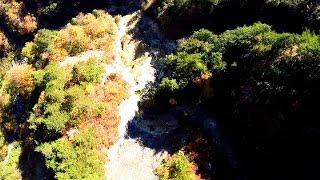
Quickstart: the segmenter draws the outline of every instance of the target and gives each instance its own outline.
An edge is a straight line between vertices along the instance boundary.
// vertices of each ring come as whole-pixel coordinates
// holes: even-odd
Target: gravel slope
[[[124,79],[131,85],[130,93],[130,97],[122,102],[119,107],[121,122],[119,127],[120,135],[120,139],[109,149],[108,154],[109,162],[105,165],[107,173],[107,179],[114,180],[149,180],[158,179],[154,172],[161,162],[168,154],[169,147],[164,142],[169,138],[165,134],[177,128],[178,122],[173,123],[170,121],[176,121],[172,118],[166,118],[167,122],[167,126],[157,124],[154,118],[148,118],[141,119],[135,116],[140,111],[138,105],[140,98],[135,92],[144,89],[148,82],[155,82],[155,70],[152,65],[153,57],[150,55],[155,52],[150,48],[140,49],[139,53],[142,54],[137,60],[136,53],[138,46],[142,44],[135,33],[139,33],[136,28],[141,17],[140,11],[128,15],[119,17],[118,22],[118,29],[116,47],[117,45],[118,55],[115,63],[106,67],[106,72],[111,73],[116,73],[121,74]],[[157,121],[162,123],[162,121]]]

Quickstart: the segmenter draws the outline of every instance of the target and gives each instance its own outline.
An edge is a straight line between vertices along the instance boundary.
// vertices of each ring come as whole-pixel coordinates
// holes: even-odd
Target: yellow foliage
[[[9,92],[17,93],[21,95],[26,98],[27,97],[29,97],[33,90],[35,86],[35,83],[33,79],[32,75],[35,70],[31,65],[15,65],[11,70],[7,72],[5,79],[7,82],[8,80],[8,87],[7,87]]]
[[[73,56],[78,54],[86,49],[90,49],[90,40],[88,36],[87,37],[84,30],[81,26],[68,24],[66,28],[59,32],[58,38],[55,42],[55,48],[58,49],[64,49],[69,55]]]
[[[202,87],[203,93],[206,97],[210,97],[213,96],[214,90],[213,92],[212,79],[213,74],[211,72],[207,71],[205,72],[199,77],[197,77],[193,79],[193,83],[197,84],[198,86]]]
[[[8,54],[11,49],[11,47],[7,38],[3,32],[1,30],[0,32],[0,57],[2,53],[3,54]]]
[[[14,131],[16,127],[14,121],[9,121],[4,123],[4,127],[6,130],[7,131]]]
[[[71,23],[67,24],[65,28],[59,31],[50,31],[48,30],[42,34],[41,41],[39,41],[38,33],[35,37],[33,42],[26,43],[26,44],[22,51],[22,55],[28,59],[32,63],[37,63],[44,64],[42,63],[33,61],[39,61],[60,62],[66,58],[66,56],[75,56],[83,52],[90,50],[102,50],[107,52],[104,58],[104,62],[110,62],[115,59],[115,40],[116,24],[114,18],[110,15],[104,11],[100,10],[99,11],[95,10],[92,14],[86,14],[80,13],[77,17],[72,19]],[[26,17],[29,23],[27,27],[31,30],[34,25],[30,19],[31,17]],[[48,41],[44,44],[43,41]]]
[[[0,161],[2,161],[5,156],[6,156],[8,148],[5,140],[5,137],[1,129],[0,130]]]
[[[7,113],[9,108],[11,108],[10,104],[11,96],[7,94],[5,95],[1,95],[0,93],[0,123],[2,123],[7,120],[10,119],[10,114]]]
[[[27,42],[22,50],[22,56],[23,56],[29,59],[34,59],[35,57],[33,50],[33,47],[36,45],[32,42]]]
[[[174,98],[170,98],[169,103],[173,105],[176,105],[177,103],[177,102]]]
[[[299,46],[295,45],[292,46],[282,51],[281,54],[283,56],[289,57],[293,57],[298,55]]]
[[[23,27],[21,31],[24,33],[30,33],[34,32],[34,31],[37,27],[37,23],[36,19],[33,15],[29,14],[27,15],[23,18],[23,22],[21,22],[20,27]]]
[[[201,76],[201,79],[204,80],[208,80],[212,77],[212,73],[208,71],[204,72]]]
[[[8,25],[12,27],[13,30],[17,31],[22,34],[31,33],[35,31],[37,27],[37,21],[35,17],[31,14],[27,12],[25,14],[23,1],[18,2],[15,0],[4,0],[0,1],[0,14],[3,14]]]
[[[104,50],[108,52],[113,52],[113,51],[115,47],[114,39],[115,41],[116,24],[114,18],[110,15],[104,11],[100,10],[94,10],[94,15],[92,14],[88,14],[84,15],[83,13],[80,13],[74,21],[75,21],[76,25],[68,25],[67,29],[72,27],[73,26],[79,26],[83,29],[84,33],[83,36],[84,40],[88,39],[91,43],[87,43],[87,47],[84,49],[88,50],[92,50],[97,49]]]
[[[213,96],[214,92],[212,86],[213,88],[212,83],[212,73],[208,71],[204,73],[201,76],[202,81],[204,81],[203,92],[206,97],[210,97]]]
[[[162,162],[161,166],[156,169],[156,173],[158,176],[160,180],[200,180],[201,178],[196,174],[196,170],[198,169],[197,165],[182,151],[180,151],[168,157]]]
[[[88,117],[81,125],[80,123],[79,129],[86,129],[90,127],[94,128],[97,141],[99,148],[106,147],[110,147],[117,140],[118,134],[118,126],[120,122],[120,117],[118,107],[122,100],[129,96],[128,90],[129,86],[121,77],[116,75],[113,79],[106,82],[104,86],[96,85],[95,87],[91,86],[87,86],[86,89],[87,92],[90,92],[89,96],[95,99],[95,101],[105,102],[106,104],[104,111],[101,117]]]

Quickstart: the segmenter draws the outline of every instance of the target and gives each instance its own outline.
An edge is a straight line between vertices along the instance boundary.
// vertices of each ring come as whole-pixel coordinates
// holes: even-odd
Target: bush
[[[70,118],[67,112],[63,110],[62,105],[64,101],[65,97],[64,87],[69,78],[67,73],[57,64],[53,64],[48,66],[43,70],[36,71],[33,76],[37,85],[41,88],[45,88],[42,99],[39,103],[35,105],[34,109],[37,113],[31,115],[29,119],[31,129],[37,129],[38,125],[44,124],[47,130],[53,130],[57,133],[63,129]]]
[[[9,158],[7,162],[2,161],[1,163],[0,161],[0,179],[7,180],[20,180],[22,179],[20,170],[19,169],[19,160],[21,152],[22,151],[19,143],[16,142],[12,144],[13,146],[13,148],[10,154]]]
[[[94,129],[94,133],[97,139],[97,146],[100,148],[112,145],[116,141],[118,133],[118,126],[120,119],[117,108],[121,101],[128,96],[128,84],[117,75],[112,79],[107,80],[103,86],[99,81],[103,71],[101,62],[93,60],[88,61],[77,64],[72,68],[68,67],[61,67],[56,64],[50,64],[45,69],[36,71],[33,75],[38,88],[43,90],[39,98],[38,103],[34,106],[33,111],[28,120],[30,129],[41,135],[34,138],[39,142],[46,142],[54,140],[58,137],[63,136],[71,128],[78,128],[81,132],[90,128]]]
[[[182,52],[175,55],[171,55],[167,56],[167,58],[165,62],[166,70],[170,75],[169,77],[173,79],[176,79],[177,85],[181,88],[185,88],[189,81],[190,81],[196,77],[199,76],[206,71],[207,71],[207,67],[202,58],[202,55],[199,53],[194,54],[190,54],[183,52]]]
[[[43,67],[49,62],[59,62],[68,56],[75,56],[85,51],[90,50],[102,50],[107,51],[109,55],[106,59],[110,59],[114,58],[114,54],[113,54],[115,46],[114,43],[114,37],[116,29],[115,21],[112,16],[101,10],[94,11],[95,15],[89,14],[83,15],[85,14],[80,13],[77,17],[72,19],[70,23],[63,29],[59,31],[54,31],[43,29],[38,32],[35,37],[33,42],[26,43],[22,51],[22,55],[27,58],[29,62],[39,67]]]
[[[165,78],[161,81],[160,88],[170,92],[174,92],[178,90],[179,90],[179,86],[176,81],[176,79],[173,79]]]
[[[167,158],[163,163],[157,170],[157,175],[159,176],[160,180],[194,180],[198,179],[194,169],[194,165],[185,154],[181,151],[171,157]]]
[[[103,66],[99,65],[96,59],[90,59],[86,62],[80,62],[73,67],[73,73],[72,71],[73,77],[73,81],[77,83],[82,82],[89,82],[96,83],[100,81],[101,79],[102,74],[104,71]]]
[[[35,69],[30,65],[14,65],[13,68],[8,71],[5,77],[5,81],[6,80],[8,84],[7,85],[8,93],[12,94],[13,95],[20,95],[25,98],[31,97],[30,96],[33,91],[35,87],[35,83],[32,76],[35,71]]]
[[[257,151],[259,155],[263,154],[265,158],[273,158],[275,154],[279,157],[283,153],[271,153],[264,150],[268,148],[273,149],[284,142],[283,149],[287,148],[287,142],[293,141],[296,134],[290,132],[298,132],[302,136],[306,136],[307,144],[315,145],[317,142],[309,139],[316,139],[317,135],[309,135],[309,129],[319,129],[319,108],[316,104],[320,99],[318,86],[320,79],[320,48],[320,36],[307,30],[301,34],[279,33],[272,31],[269,25],[258,23],[249,26],[245,26],[226,31],[211,42],[203,41],[202,36],[194,35],[180,44],[176,54],[167,56],[165,60],[165,75],[159,88],[165,87],[170,90],[178,88],[178,93],[159,91],[161,97],[167,97],[159,100],[165,102],[170,98],[180,103],[192,105],[199,101],[208,111],[221,119],[222,126],[229,128],[234,132],[228,131],[239,148],[252,151]],[[250,163],[262,165],[266,162],[255,162],[256,155]],[[190,102],[189,98],[197,94],[197,100]],[[264,170],[255,175],[265,174]],[[196,91],[199,86],[202,91]],[[206,37],[211,33],[205,32]],[[273,178],[278,176],[272,173]],[[244,154],[247,159],[249,154]],[[272,159],[272,163],[278,159]],[[247,143],[246,147],[241,146]]]

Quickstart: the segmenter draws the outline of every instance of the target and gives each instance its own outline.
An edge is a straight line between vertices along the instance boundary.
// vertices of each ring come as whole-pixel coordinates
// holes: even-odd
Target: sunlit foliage
[[[103,11],[99,10],[94,10],[92,14],[80,14],[75,18],[73,18],[69,24],[67,24],[65,28],[59,31],[53,31],[45,29],[39,30],[35,37],[33,42],[28,42],[22,50],[22,54],[29,62],[41,67],[52,61],[56,62],[61,61],[67,56],[74,56],[88,50],[103,50],[108,52],[108,59],[114,59],[114,41],[115,29],[116,25],[114,20],[112,16]]]
[[[0,59],[3,56],[7,55],[10,51],[12,49],[8,39],[2,31],[0,29]]]
[[[13,148],[11,152],[7,161],[0,161],[0,179],[7,180],[21,180],[22,178],[21,173],[19,169],[19,160],[21,153],[22,149],[21,151],[20,143],[15,142],[15,143],[11,144],[13,145]]]
[[[6,139],[4,132],[3,134],[2,130],[0,130],[0,162],[4,160],[4,158],[7,154],[8,149],[6,141],[5,137]]]
[[[40,152],[46,157],[46,166],[51,169],[55,172],[55,178],[60,179],[85,179],[92,180],[105,179],[104,175],[105,175],[103,163],[105,162],[98,156],[99,152],[96,148],[96,139],[94,135],[91,131],[87,131],[81,133],[77,135],[73,141],[69,141],[64,138],[59,139],[50,143],[43,144],[36,149]]]
[[[160,180],[182,180],[180,179],[187,180],[194,180],[199,179],[196,174],[195,171],[195,165],[191,162],[190,161],[188,156],[183,153],[185,152],[180,151],[172,156],[164,160],[164,161],[161,166],[157,169],[157,175],[159,176]]]
[[[88,61],[76,63],[70,70],[68,65],[65,67],[58,64],[51,64],[33,74],[37,87],[43,90],[38,100],[28,121],[32,130],[37,133],[41,133],[41,137],[35,137],[37,142],[44,143],[38,149],[46,158],[47,167],[54,171],[57,179],[72,179],[76,178],[97,179],[102,179],[104,176],[103,162],[105,161],[105,155],[101,154],[102,149],[111,145],[116,141],[118,134],[118,126],[120,119],[117,108],[121,101],[128,96],[127,90],[128,86],[126,82],[117,76],[104,80],[101,78],[104,72],[102,61],[95,59],[89,59]],[[78,132],[70,136],[71,131]],[[79,163],[75,166],[75,162]]]
[[[17,31],[21,34],[26,34],[34,32],[37,28],[37,21],[33,14],[26,12],[25,13],[24,5],[23,1],[9,0],[1,0],[0,3],[0,14],[4,15],[7,23],[12,29],[13,31]]]
[[[35,83],[32,76],[35,71],[35,69],[30,65],[16,65],[7,72],[5,79],[6,80],[8,84],[7,85],[8,92],[11,94],[20,95],[26,98],[30,96],[33,91],[34,87],[35,87]]]

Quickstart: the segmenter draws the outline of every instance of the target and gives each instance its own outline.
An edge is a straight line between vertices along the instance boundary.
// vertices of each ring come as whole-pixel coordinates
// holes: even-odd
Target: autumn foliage
[[[5,18],[7,24],[11,27],[13,31],[17,31],[21,34],[28,34],[34,32],[37,28],[37,20],[34,15],[28,12],[24,9],[24,5],[23,1],[15,0],[1,0],[0,3],[0,15],[2,14]]]
[[[72,19],[70,23],[63,29],[59,31],[54,31],[43,29],[38,32],[35,37],[33,42],[27,42],[22,51],[22,55],[31,63],[44,65],[48,62],[61,62],[65,57],[78,55],[82,52],[90,50],[100,50],[108,52],[107,58],[106,62],[114,58],[115,39],[114,38],[116,27],[115,21],[112,16],[101,10],[94,10],[92,14],[84,14],[80,13],[77,17]]]
[[[110,147],[118,138],[118,126],[120,121],[120,117],[118,111],[118,107],[122,100],[128,97],[128,85],[121,77],[117,75],[104,79],[102,78],[104,71],[104,63],[103,59],[91,59],[87,61],[81,61],[73,66],[61,66],[58,64],[49,64],[44,70],[39,70],[32,75],[38,88],[43,90],[39,96],[38,103],[34,106],[33,111],[28,121],[33,132],[42,134],[41,137],[36,137],[36,142],[41,142],[37,149],[46,157],[46,165],[55,172],[56,178],[60,179],[64,177],[73,178],[83,178],[104,179],[104,170],[102,165],[106,159],[104,149]],[[100,171],[93,171],[88,167],[94,167]],[[91,142],[90,146],[83,144],[83,142]],[[77,161],[77,167],[71,166]],[[61,153],[61,157],[56,155]],[[57,159],[61,159],[61,161],[57,162]],[[65,169],[61,170],[62,165]],[[82,143],[79,144],[79,138]]]
[[[12,67],[10,71],[8,71],[5,78],[8,82],[8,87],[7,87],[9,92],[11,91],[12,94],[18,94],[26,98],[30,96],[35,86],[35,83],[33,79],[32,75],[35,70],[31,65],[17,65]]]
[[[11,49],[10,43],[9,43],[8,39],[2,31],[0,29],[0,57],[9,53]]]
[[[179,151],[179,152],[165,159],[162,165],[158,168],[156,172],[160,179],[161,180],[182,180],[180,179],[187,180],[197,180],[201,178],[196,175],[196,173],[197,167],[183,151]]]
[[[15,99],[18,95],[26,100],[31,97],[30,96],[34,89],[35,85],[32,75],[34,71],[31,65],[15,65],[4,73],[3,79],[0,79],[0,83],[1,87],[0,92],[0,130],[5,134],[9,132],[13,132],[17,129],[18,125],[16,121],[16,116],[14,111]]]
[[[128,97],[128,93],[127,90],[129,85],[119,76],[113,78],[106,81],[104,86],[98,86],[97,90],[91,95],[91,98],[95,98],[99,101],[105,102],[107,105],[101,117],[89,117],[79,126],[83,128],[93,127],[96,131],[97,142],[100,147],[109,147],[117,140],[118,132],[118,126],[120,122],[120,118],[119,114],[118,107],[122,100]]]

